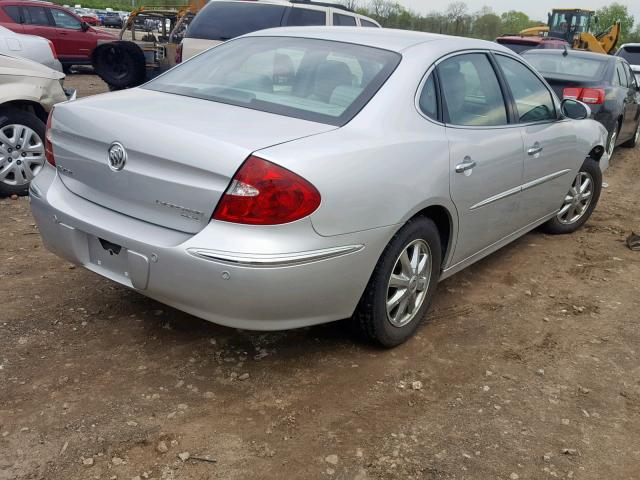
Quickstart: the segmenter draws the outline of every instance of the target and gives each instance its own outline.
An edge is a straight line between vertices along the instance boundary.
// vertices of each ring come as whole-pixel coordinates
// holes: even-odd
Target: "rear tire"
[[[540,229],[546,233],[553,234],[567,234],[575,232],[582,227],[590,217],[596,206],[600,196],[602,185],[602,174],[598,163],[590,157],[585,160],[565,197],[565,201],[558,214],[541,226]]]
[[[28,191],[31,178],[37,174],[44,165],[45,160],[44,151],[45,125],[37,116],[32,113],[14,108],[0,108],[0,129],[10,141],[9,143],[0,143],[0,197],[15,195],[25,195]],[[21,134],[16,134],[17,129],[23,127]],[[16,153],[21,150],[20,154]]]
[[[419,217],[411,220],[394,235],[382,254],[360,301],[352,320],[359,331],[367,340],[387,348],[396,346],[404,342],[414,334],[422,321],[432,301],[440,275],[442,248],[438,230],[431,218]],[[404,314],[401,308],[407,308]]]
[[[96,73],[109,85],[118,89],[131,88],[142,84],[146,78],[146,64],[144,54],[140,48],[134,43],[123,41],[103,44],[96,48],[93,55],[93,66]]]

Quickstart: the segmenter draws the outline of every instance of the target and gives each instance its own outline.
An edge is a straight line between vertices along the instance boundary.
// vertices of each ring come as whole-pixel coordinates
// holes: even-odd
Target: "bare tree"
[[[341,4],[345,6],[347,8],[354,11],[358,9],[359,5],[358,4],[358,0],[341,0],[340,3]]]
[[[457,35],[460,33],[460,25],[466,20],[468,8],[465,2],[460,1],[456,1],[449,4],[446,13],[446,15],[449,21],[455,25],[454,33]]]

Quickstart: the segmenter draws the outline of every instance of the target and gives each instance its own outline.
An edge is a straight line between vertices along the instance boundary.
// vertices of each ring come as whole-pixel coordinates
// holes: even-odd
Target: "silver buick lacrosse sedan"
[[[543,78],[520,57],[500,45],[478,40],[382,29],[316,27],[266,30],[232,40],[205,52],[140,87],[61,104],[49,117],[46,139],[47,165],[30,186],[32,209],[46,247],[59,256],[164,303],[219,324],[253,330],[287,329],[351,318],[367,338],[384,346],[394,346],[412,336],[425,316],[439,282],[538,226],[551,233],[571,233],[582,226],[596,207],[608,158],[604,150],[606,130],[589,118],[589,107],[572,99],[560,103]]]

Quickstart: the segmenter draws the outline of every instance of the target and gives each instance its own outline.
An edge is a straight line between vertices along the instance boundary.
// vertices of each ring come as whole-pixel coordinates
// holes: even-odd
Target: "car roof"
[[[463,37],[458,37],[415,31],[380,28],[318,26],[316,27],[282,27],[257,31],[244,35],[244,37],[261,36],[297,37],[326,40],[357,44],[394,51],[399,53],[413,46],[430,42],[449,42],[451,51],[477,48],[478,49],[490,49],[512,54],[511,50],[494,42]]]

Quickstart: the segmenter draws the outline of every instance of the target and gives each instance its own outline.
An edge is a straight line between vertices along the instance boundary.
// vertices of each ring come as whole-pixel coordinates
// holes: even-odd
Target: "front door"
[[[553,213],[561,207],[565,196],[571,185],[576,166],[582,162],[576,160],[576,138],[572,121],[559,118],[556,103],[551,92],[542,80],[523,63],[509,56],[497,54],[495,58],[515,103],[515,115],[518,122],[522,125],[521,130],[524,146],[524,167],[522,191],[521,218],[520,222],[522,227]]]
[[[82,26],[82,21],[68,12],[58,8],[51,8],[50,10],[56,30],[59,48],[58,53],[61,58],[67,60],[73,59],[84,60],[88,60],[94,46],[94,42],[90,32],[83,31]]]
[[[439,63],[437,69],[443,96],[444,117],[450,153],[450,192],[459,216],[459,234],[452,261],[454,265],[489,247],[517,230],[519,201],[523,170],[523,143],[519,126],[509,124],[507,105],[495,72],[487,53],[465,53],[450,57]]]

